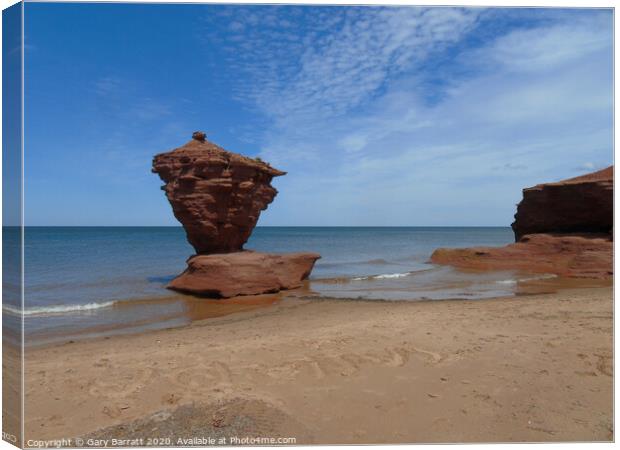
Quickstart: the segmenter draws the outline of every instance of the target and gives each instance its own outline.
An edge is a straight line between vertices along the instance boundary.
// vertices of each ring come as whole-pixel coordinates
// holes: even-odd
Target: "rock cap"
[[[158,154],[154,157],[152,171],[158,174],[165,184],[162,188],[171,204],[175,216],[184,227],[189,242],[199,254],[235,252],[241,250],[255,226],[261,213],[273,200],[277,194],[277,190],[271,186],[272,178],[287,174],[256,158],[251,158],[230,152],[207,140],[203,132],[196,132],[191,140],[184,145],[171,151]]]

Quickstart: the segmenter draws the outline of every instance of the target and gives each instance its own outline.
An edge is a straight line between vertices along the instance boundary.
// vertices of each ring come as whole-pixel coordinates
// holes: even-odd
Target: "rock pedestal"
[[[291,289],[300,287],[303,280],[307,278],[320,255],[311,253],[298,253],[278,255],[247,251],[223,254],[197,255],[190,258],[187,263],[189,268],[170,283],[169,288],[175,290],[210,297],[226,297],[277,292],[284,289]]]
[[[312,253],[277,255],[242,251],[261,214],[277,195],[277,190],[271,186],[272,178],[286,174],[257,158],[252,159],[226,150],[207,140],[203,132],[195,132],[191,140],[183,146],[166,153],[157,154],[154,158],[152,171],[158,174],[165,184],[162,188],[165,192],[175,216],[184,227],[189,242],[195,249],[197,254],[189,259],[187,270],[169,284],[170,289],[206,296],[221,297],[257,294],[299,287],[302,280],[308,277],[319,255]]]

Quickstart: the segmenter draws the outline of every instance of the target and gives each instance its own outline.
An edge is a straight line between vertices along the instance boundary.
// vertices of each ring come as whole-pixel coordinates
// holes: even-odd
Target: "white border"
[[[119,1],[91,1],[65,0],[64,3],[136,3],[223,4],[237,3],[250,4],[289,4],[312,5],[380,5],[387,6],[392,5],[443,6],[496,7],[530,7],[615,8],[614,2],[597,0],[583,1],[568,0],[562,1],[520,1],[476,0],[472,1],[456,0],[441,1],[435,0],[428,0],[421,2],[416,2],[397,0],[386,1],[320,0],[306,1],[292,0],[286,1],[276,0],[266,1],[246,0],[242,2],[237,2],[222,0],[198,1],[166,0],[155,0],[143,1],[137,0],[125,2]],[[22,128],[21,147],[22,166],[21,193],[21,217],[22,223],[21,274],[23,282],[25,264],[23,249],[24,236],[25,192],[24,176],[25,172],[24,159],[25,148],[24,97],[25,86],[24,82],[25,62],[24,48],[25,28],[25,8],[22,2],[22,61],[21,124]],[[597,448],[610,448],[616,444],[562,443],[560,444],[468,444],[468,448],[530,449],[532,445],[544,445],[545,449],[556,450],[565,448],[578,449],[593,446]],[[616,133],[617,119],[615,113],[616,95],[615,84],[617,44],[615,30],[618,20],[614,10],[614,162],[616,154]],[[25,398],[24,353],[22,349],[22,439],[24,439]],[[453,445],[398,445],[407,448],[419,448],[448,449]],[[614,195],[614,222],[619,224],[620,216],[617,199]],[[0,5],[4,9],[18,2],[11,0],[0,0]],[[614,306],[614,373],[616,373],[615,354],[616,343],[615,326],[615,303]],[[615,396],[615,376],[614,379],[614,428],[615,426],[615,413],[620,404]],[[0,450],[16,448],[4,441],[0,441]],[[22,309],[24,306],[24,287],[22,282],[21,293]],[[24,322],[22,314],[22,346],[24,339]],[[376,448],[387,448],[393,445],[377,445]],[[324,449],[330,447],[324,446],[313,446],[313,448]],[[44,0],[28,0],[28,2],[47,2]],[[616,270],[616,260],[614,256],[614,273]],[[364,446],[349,446],[357,449]],[[0,170],[2,164],[0,158]]]

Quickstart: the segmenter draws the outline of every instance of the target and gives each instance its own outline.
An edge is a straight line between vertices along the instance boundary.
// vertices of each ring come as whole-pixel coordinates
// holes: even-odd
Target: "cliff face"
[[[613,277],[613,166],[600,171],[555,183],[542,184],[523,190],[523,199],[519,204],[512,226],[517,242],[504,247],[481,247],[457,249],[438,249],[431,255],[431,261],[438,264],[446,264],[465,269],[494,270],[514,269],[538,273],[548,273],[571,278],[590,278],[607,279]]]
[[[583,176],[565,180],[555,183],[542,184],[523,190],[523,200],[519,203],[512,226],[517,242],[526,234],[541,233],[610,233],[613,226],[613,167],[609,167],[600,171]]]
[[[266,163],[229,152],[205,139],[204,134],[195,133],[194,138],[183,146],[169,152],[156,155],[153,161],[153,172],[158,174],[165,184],[162,188],[171,204],[175,216],[182,224],[186,232],[188,240],[199,254],[232,252],[241,250],[256,224],[260,214],[275,198],[277,190],[270,185],[272,178],[286,173],[273,168]]]

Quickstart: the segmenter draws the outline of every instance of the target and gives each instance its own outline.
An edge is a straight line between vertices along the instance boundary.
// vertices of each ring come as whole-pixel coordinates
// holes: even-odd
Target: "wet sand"
[[[613,439],[612,287],[568,289],[556,293],[487,300],[407,302],[289,299],[264,308],[196,322],[187,327],[91,340],[26,350],[26,439],[41,440],[79,437],[97,439],[93,444],[105,445],[105,439],[120,438],[171,439],[171,445],[184,445],[177,438],[234,437],[296,438],[296,444],[539,441],[608,441]]]

